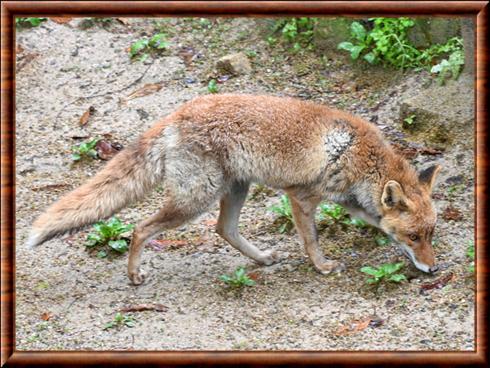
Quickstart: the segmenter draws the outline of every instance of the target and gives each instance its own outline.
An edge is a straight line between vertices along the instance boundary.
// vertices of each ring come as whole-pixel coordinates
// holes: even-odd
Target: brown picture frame
[[[161,1],[157,2],[117,1],[92,2],[88,1],[4,1],[1,5],[1,217],[1,366],[15,367],[92,366],[173,366],[192,365],[203,366],[226,365],[253,365],[257,366],[276,365],[302,366],[311,365],[356,366],[364,365],[383,366],[393,365],[402,366],[426,365],[435,366],[488,366],[488,331],[486,327],[488,316],[488,256],[485,214],[487,209],[487,132],[488,114],[486,109],[488,77],[488,1],[307,1]],[[15,35],[14,16],[130,16],[134,17],[177,16],[317,16],[321,15],[370,16],[375,15],[394,15],[467,16],[476,19],[476,128],[475,132],[476,176],[476,300],[476,350],[472,352],[446,352],[368,351],[350,352],[292,351],[280,352],[258,351],[251,352],[173,351],[99,351],[82,352],[72,351],[15,351],[15,217],[15,113],[14,104],[15,82]]]

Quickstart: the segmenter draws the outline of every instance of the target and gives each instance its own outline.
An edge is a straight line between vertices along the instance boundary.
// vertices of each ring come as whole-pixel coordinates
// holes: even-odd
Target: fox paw
[[[128,276],[133,285],[139,285],[143,283],[145,281],[146,275],[143,271],[137,271],[135,272],[129,272]]]
[[[315,265],[316,269],[321,273],[325,275],[327,275],[333,272],[340,272],[345,271],[346,268],[344,264],[340,262],[336,261],[326,261],[318,265]]]
[[[263,252],[263,257],[259,263],[268,266],[281,261],[288,256],[285,254],[275,251],[269,250]]]

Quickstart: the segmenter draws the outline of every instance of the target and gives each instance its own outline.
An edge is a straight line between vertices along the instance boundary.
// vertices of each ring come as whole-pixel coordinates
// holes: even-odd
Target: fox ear
[[[437,176],[441,169],[441,165],[433,165],[419,172],[419,176],[418,176],[420,184],[430,193],[431,193]]]
[[[393,180],[389,180],[385,185],[383,191],[381,199],[382,204],[383,208],[388,210],[397,208],[401,210],[406,209],[407,205],[406,197],[403,190],[401,186],[398,182]]]

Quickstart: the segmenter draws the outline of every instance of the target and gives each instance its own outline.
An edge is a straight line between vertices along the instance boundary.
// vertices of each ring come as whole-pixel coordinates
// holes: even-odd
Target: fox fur
[[[216,231],[233,246],[259,263],[270,264],[280,259],[276,252],[259,250],[238,233],[239,213],[247,194],[250,183],[261,183],[284,191],[290,196],[296,228],[315,267],[324,274],[344,268],[340,262],[326,259],[320,251],[314,221],[315,209],[321,200],[327,199],[343,205],[351,214],[362,218],[390,235],[419,269],[429,273],[436,269],[431,239],[436,220],[436,214],[431,199],[431,191],[440,166],[434,166],[418,174],[412,166],[392,149],[375,126],[353,115],[321,105],[290,98],[225,94],[200,97],[188,102],[156,124],[111,160],[102,171],[83,185],[62,197],[34,222],[28,242],[29,246],[36,246],[58,235],[75,230],[109,216],[142,197],[159,184],[163,186],[163,207],[155,214],[135,227],[130,248],[128,272],[133,283],[138,284],[145,278],[140,269],[142,248],[147,240],[165,229],[178,226],[208,210],[219,199],[221,209]]]

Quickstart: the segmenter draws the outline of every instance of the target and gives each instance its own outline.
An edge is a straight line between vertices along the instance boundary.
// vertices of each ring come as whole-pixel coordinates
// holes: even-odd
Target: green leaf
[[[72,160],[75,161],[79,161],[81,159],[81,155],[77,153],[73,153],[71,156]]]
[[[363,56],[364,60],[371,64],[375,63],[376,59],[376,56],[373,52],[369,52]]]
[[[128,251],[129,248],[128,247],[126,240],[120,239],[122,240],[112,240],[108,242],[108,244],[111,248],[117,252],[122,254]]]
[[[137,55],[148,46],[148,40],[146,39],[140,39],[131,45],[129,54],[131,58],[135,57]]]
[[[351,25],[351,33],[354,37],[356,39],[359,41],[363,41],[366,37],[366,31],[363,25],[358,22],[353,22]]]
[[[169,44],[170,43],[166,42],[166,35],[162,33],[161,33],[153,36],[150,40],[148,44],[152,47],[158,49],[164,49],[168,48]]]
[[[105,258],[107,257],[107,253],[103,250],[99,251],[97,254],[97,258]]]
[[[357,45],[351,49],[351,58],[355,60],[359,58],[360,53],[365,49],[365,46],[361,46]]]
[[[354,45],[350,42],[342,42],[338,44],[337,48],[340,49],[345,50],[350,52],[353,49]]]
[[[369,275],[370,275],[374,276],[379,274],[379,270],[375,268],[369,266],[365,266],[360,269],[360,271]]]
[[[207,89],[208,89],[208,92],[213,93],[217,93],[218,91],[217,83],[215,79],[213,79],[209,81]]]
[[[388,281],[390,281],[398,283],[402,281],[407,281],[407,279],[405,275],[401,274],[392,274],[388,279]]]

